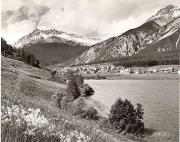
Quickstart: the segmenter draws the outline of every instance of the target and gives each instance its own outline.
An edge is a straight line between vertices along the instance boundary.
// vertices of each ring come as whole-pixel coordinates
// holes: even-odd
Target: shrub
[[[61,108],[62,102],[63,94],[57,94],[56,97],[57,105],[60,109]]]
[[[99,118],[98,113],[96,109],[92,107],[91,107],[86,110],[84,112],[81,116],[83,117],[81,118],[89,119],[98,120]]]
[[[57,73],[56,69],[55,71],[54,69],[51,73],[52,76],[56,75]]]
[[[59,101],[58,103],[61,108],[69,112],[74,115],[77,115],[83,118],[88,119],[92,119],[97,120],[98,118],[98,111],[91,107],[89,108],[88,109],[87,105],[84,100],[85,98],[83,97],[87,97],[90,96],[94,94],[94,90],[87,84],[84,84],[84,80],[82,76],[77,74],[73,74],[73,72],[69,72],[67,78],[68,76],[67,93],[66,97],[58,99]]]
[[[86,105],[84,100],[85,99],[81,97],[79,98],[72,103],[74,104],[72,104],[70,109],[72,110],[70,110],[73,115],[76,115],[81,116],[85,111]]]
[[[74,100],[74,101],[67,104],[68,106],[66,111],[72,114],[72,115],[81,117],[85,119],[89,119],[98,120],[99,118],[98,113],[96,109],[92,107],[88,107],[88,106],[85,101],[85,98],[81,97],[77,98],[79,99]]]
[[[109,122],[108,118],[101,118],[99,122],[99,128],[102,130],[108,130],[108,132],[111,128],[111,124]]]
[[[84,84],[84,80],[82,76],[79,74],[75,74],[77,75],[74,75],[75,80],[78,86],[80,86]]]
[[[110,124],[111,124],[112,128],[116,130],[116,131],[120,133],[120,132],[124,132],[124,134],[129,133],[136,134],[134,135],[139,135],[144,133],[144,124],[142,120],[143,120],[143,116],[144,112],[143,113],[142,105],[141,104],[137,104],[137,108],[133,108],[135,107],[131,104],[131,102],[127,100],[128,99],[123,100],[120,98],[114,103],[116,104],[112,105],[108,119]]]
[[[103,76],[98,75],[97,78],[98,79],[107,79],[105,78],[107,77]]]
[[[71,103],[74,99],[73,96],[72,96],[68,94],[65,96],[63,96],[61,101],[59,101],[60,104],[59,105],[61,109],[65,111],[69,111],[69,107]]]
[[[75,75],[71,72],[68,73],[68,77],[67,92],[68,94],[73,96],[74,98],[75,99],[76,99],[81,95],[79,87],[80,82],[80,78],[77,77],[80,77]]]
[[[92,88],[87,84],[84,83],[84,80],[82,76],[78,74],[75,74],[74,76],[73,72],[69,72],[68,75],[67,93],[70,95],[72,95],[74,98],[74,100],[81,96],[81,95],[85,97],[86,97],[90,96],[94,94],[94,92],[93,88]]]
[[[94,95],[94,91],[93,88],[92,88],[87,84],[83,84],[83,86],[82,84],[80,88],[82,95],[82,96],[87,97]]]

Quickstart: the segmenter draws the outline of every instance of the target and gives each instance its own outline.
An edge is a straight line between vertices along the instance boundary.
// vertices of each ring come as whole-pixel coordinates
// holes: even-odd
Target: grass
[[[35,109],[31,108],[24,108],[21,102],[15,103],[17,104],[11,103],[14,101],[10,101],[4,98],[3,97],[2,106],[3,109],[2,114],[2,125],[1,129],[2,141],[4,142],[8,141],[25,142],[32,142],[37,141],[41,142],[48,141],[54,142],[59,141],[65,141],[69,139],[75,139],[81,141],[89,141],[90,139],[89,137],[85,135],[81,132],[77,131],[72,124],[68,121],[63,119],[51,118],[45,118],[43,114],[39,108]]]
[[[36,132],[33,136],[31,134],[25,133],[29,129],[37,126],[27,125],[28,123],[24,123],[25,117],[22,115],[15,115],[20,117],[15,117],[12,115],[7,115],[2,113],[1,117],[8,116],[12,116],[9,120],[13,125],[9,125],[9,123],[2,123],[1,132],[1,140],[4,142],[11,142],[15,141],[18,142],[49,141],[66,141],[70,140],[76,142],[77,140],[86,137],[80,141],[85,141],[85,139],[92,142],[117,142],[119,141],[126,142],[130,140],[126,138],[112,133],[108,133],[100,129],[97,121],[83,119],[72,115],[71,114],[59,109],[55,102],[51,97],[59,92],[64,93],[66,85],[48,80],[50,76],[49,72],[31,67],[19,61],[8,59],[3,57],[2,61],[1,80],[2,110],[7,110],[7,106],[12,112],[16,112],[12,109],[18,107],[22,109],[18,114],[21,114],[21,111],[24,110],[26,113],[28,109],[33,109],[32,113],[29,113],[30,117],[32,115],[35,120],[39,120],[33,115],[37,110],[41,110],[37,115],[47,120],[48,123],[45,126],[47,127],[37,127]],[[38,79],[35,77],[33,75],[40,77],[42,79]],[[15,122],[22,122],[20,126]],[[44,135],[44,131],[48,132],[48,135]],[[62,133],[64,137],[60,137]],[[13,121],[17,119],[19,121]],[[35,125],[35,122],[31,123]]]

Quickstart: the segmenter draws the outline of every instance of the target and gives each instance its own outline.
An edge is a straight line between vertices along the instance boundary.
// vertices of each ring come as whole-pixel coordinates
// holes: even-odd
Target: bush
[[[93,88],[92,88],[87,84],[83,84],[83,86],[82,84],[80,88],[82,95],[82,96],[87,97],[94,95],[94,91]]]
[[[85,101],[85,98],[81,97],[79,97],[79,98],[73,101],[74,102],[67,103],[67,107],[66,111],[72,114],[72,115],[81,117],[85,119],[89,119],[98,120],[99,118],[97,110],[95,108],[91,107],[88,106]]]
[[[86,99],[83,97],[87,97],[90,96],[94,94],[94,90],[87,84],[84,84],[84,80],[82,76],[77,74],[73,74],[73,72],[69,72],[68,75],[67,92],[67,93],[66,97],[62,98],[62,99],[60,98],[58,103],[61,108],[69,112],[74,115],[77,115],[83,118],[88,119],[92,119],[97,120],[98,118],[98,114],[97,110],[91,107],[89,109],[88,107],[84,100]]]
[[[73,102],[73,103],[70,108],[70,113],[74,114],[72,115],[76,115],[80,116],[85,112],[86,106],[84,99],[84,98],[81,97],[79,98]]]
[[[110,124],[111,124],[112,128],[114,128],[118,133],[123,132],[125,133],[123,134],[129,133],[136,134],[134,135],[139,135],[144,133],[144,124],[142,120],[143,120],[143,116],[144,112],[143,113],[142,105],[141,104],[137,104],[137,108],[133,108],[135,107],[131,104],[131,102],[127,100],[128,99],[123,100],[120,98],[114,103],[116,104],[112,105],[108,119]]]
[[[85,110],[83,114],[82,115],[81,114],[82,118],[89,119],[98,120],[99,118],[98,113],[96,109],[92,107],[88,108],[90,109]]]
[[[54,69],[51,73],[52,76],[55,76],[57,73],[56,69],[55,71]]]
[[[111,128],[111,126],[109,122],[108,118],[101,118],[99,122],[99,127],[101,130],[105,130],[109,131]]]
[[[74,97],[74,101],[76,99],[81,95],[79,87],[81,80],[81,78],[78,78],[80,77],[75,75],[71,72],[68,73],[68,77],[67,92],[68,94]]]
[[[84,80],[82,76],[78,74],[73,74],[73,72],[69,72],[68,75],[67,93],[75,98],[74,99],[74,100],[81,96],[81,95],[85,97],[86,97],[90,96],[94,94],[94,92],[93,88],[92,88],[87,84],[84,83]]]
[[[103,76],[98,75],[97,78],[98,79],[107,79],[105,78],[107,77]]]
[[[62,105],[61,107],[62,103],[62,100],[64,95],[62,94],[57,94],[55,100],[56,98],[57,104],[57,106],[62,109]]]

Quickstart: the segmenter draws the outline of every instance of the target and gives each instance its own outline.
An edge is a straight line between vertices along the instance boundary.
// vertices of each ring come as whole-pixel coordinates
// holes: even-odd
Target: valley
[[[56,27],[64,24],[60,22],[53,28],[41,29],[36,27],[31,32],[27,33],[11,45],[1,36],[1,85],[2,131],[1,133],[3,142],[39,142],[100,142],[176,142],[179,140],[178,119],[178,99],[180,72],[180,7],[173,5],[169,5],[162,8],[140,25],[113,37],[104,38],[95,28],[89,33],[82,35],[66,32]],[[89,28],[87,25],[79,24],[80,28],[84,27]],[[28,13],[33,21],[33,14]],[[36,16],[35,18],[40,19],[45,17]],[[35,25],[41,23],[37,20]],[[86,22],[91,25],[91,20]],[[65,12],[63,7],[61,13]],[[19,20],[23,17],[17,16]],[[14,14],[10,11],[10,16]],[[86,32],[82,30],[78,33]]]

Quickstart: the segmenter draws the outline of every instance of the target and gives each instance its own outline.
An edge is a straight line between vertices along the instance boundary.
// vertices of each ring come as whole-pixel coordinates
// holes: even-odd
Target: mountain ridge
[[[67,42],[72,41],[72,42],[86,46],[89,46],[94,44],[100,41],[102,39],[94,38],[88,38],[83,36],[72,34],[71,34],[61,31],[55,29],[43,30],[35,28],[37,29],[34,30],[30,33],[26,35],[21,38],[16,42],[15,42],[14,46],[17,47],[23,47],[23,46],[28,44],[31,43],[36,43],[42,40],[46,40],[48,38],[52,37],[56,37],[62,40],[62,39]]]
[[[171,21],[172,21],[178,17],[180,16],[180,8],[177,6],[173,5],[169,5],[161,9],[154,15],[147,20],[148,21],[152,21],[152,20],[157,22],[159,25],[163,26],[167,24]]]
[[[77,58],[76,58],[72,64],[72,65],[87,64],[96,62],[104,62],[113,60],[117,60],[121,58],[131,56],[137,54],[142,50],[143,50],[148,47],[148,46],[165,38],[172,35],[174,33],[180,28],[180,8],[170,5],[158,11],[156,15],[160,13],[161,13],[161,17],[163,14],[166,15],[162,18],[167,18],[166,22],[168,22],[167,24],[163,25],[159,24],[159,22],[157,22],[157,18],[149,18],[145,23],[138,27],[127,31],[116,37],[111,38],[104,41],[100,43],[93,45],[90,49],[86,51]],[[174,13],[174,11],[179,11],[178,14],[173,17],[172,18],[172,13]],[[166,16],[168,11],[171,11],[170,16]],[[164,14],[162,11],[165,11]]]

